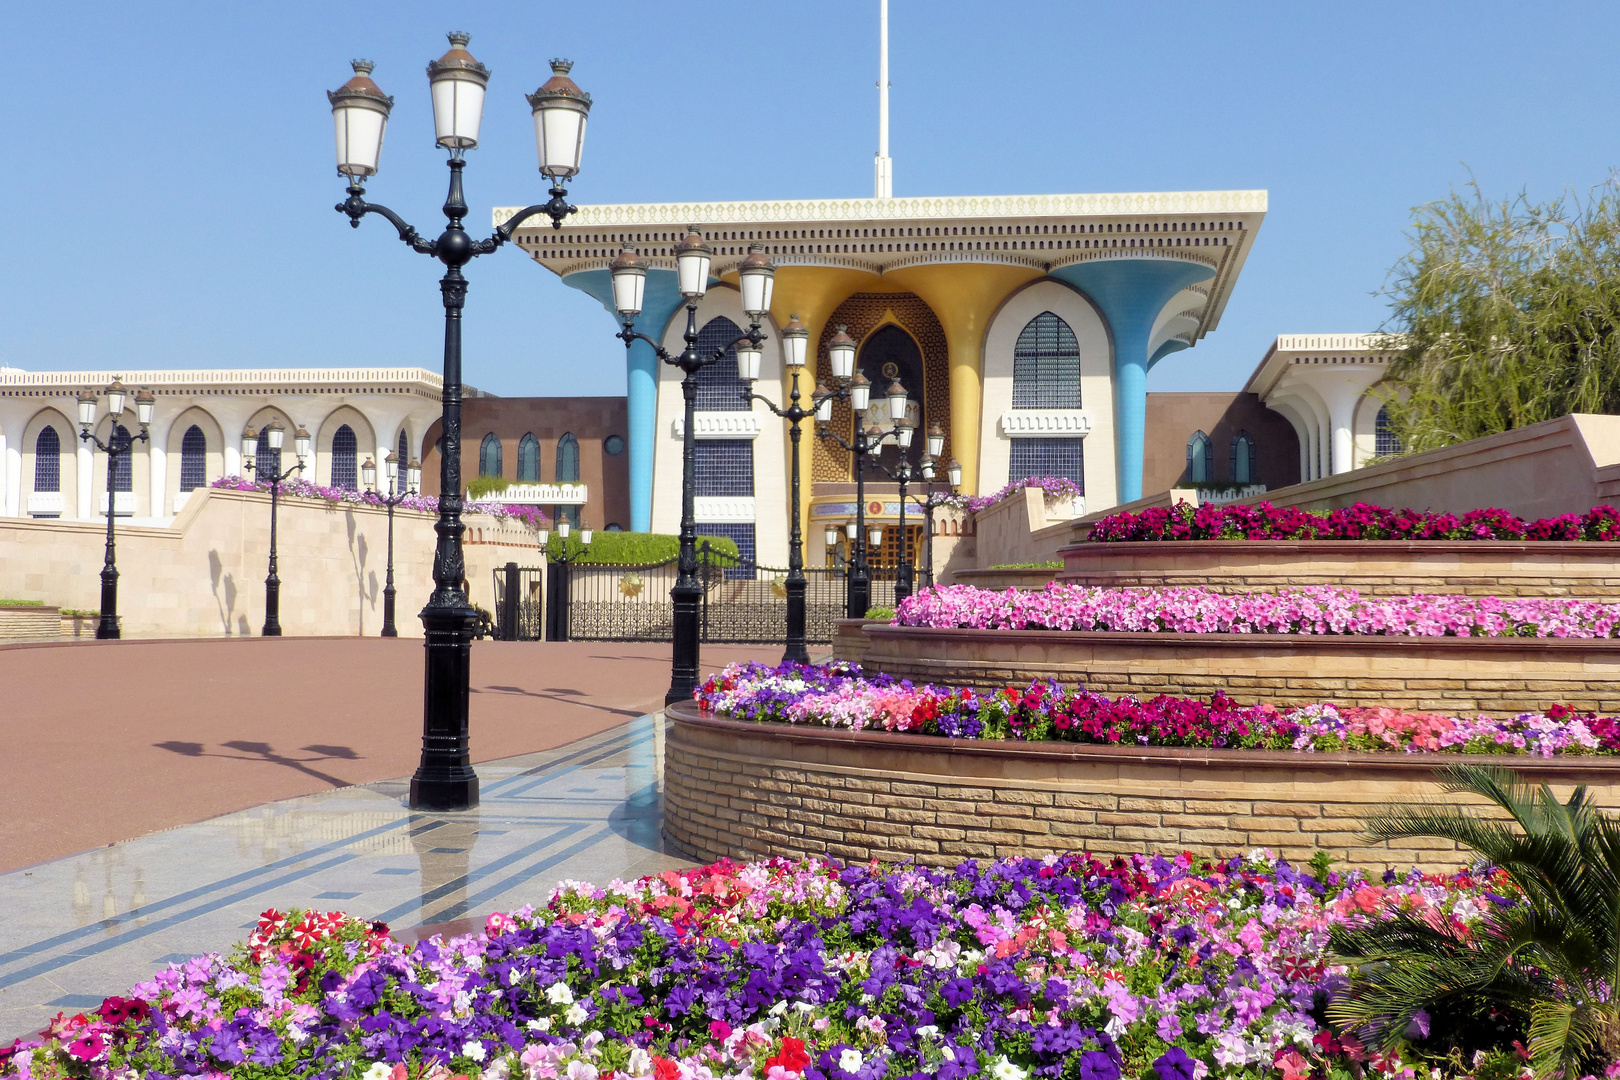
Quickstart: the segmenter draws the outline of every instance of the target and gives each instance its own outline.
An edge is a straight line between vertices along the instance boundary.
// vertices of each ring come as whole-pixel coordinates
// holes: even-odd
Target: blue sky
[[[12,53],[30,58],[0,102],[11,147],[0,187],[14,218],[0,298],[0,363],[31,369],[441,364],[437,263],[407,252],[377,219],[352,232],[331,206],[340,198],[325,91],[345,81],[351,56],[376,60],[376,79],[397,100],[372,197],[437,233],[446,172],[433,142],[424,64],[445,50],[444,31],[464,28],[493,75],[481,139],[467,174],[473,221],[487,231],[489,208],[542,198],[526,103],[555,55],[575,59],[574,78],[596,98],[575,202],[869,196],[876,137],[877,0],[813,0],[578,3],[67,3],[23,5],[6,14]],[[1403,250],[1411,209],[1476,176],[1489,195],[1587,190],[1614,166],[1620,7],[1612,3],[1082,3],[1075,0],[891,0],[892,149],[896,196],[1267,188],[1271,209],[1218,331],[1154,370],[1151,390],[1236,390],[1277,333],[1370,331],[1385,317],[1379,289]],[[504,395],[622,394],[624,353],[603,310],[509,248],[472,266],[466,330],[467,381]]]

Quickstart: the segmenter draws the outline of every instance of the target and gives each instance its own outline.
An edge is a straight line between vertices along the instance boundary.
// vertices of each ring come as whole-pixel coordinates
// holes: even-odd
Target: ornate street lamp
[[[364,181],[377,173],[382,138],[393,102],[371,79],[372,63],[355,60],[353,79],[329,96],[335,123],[338,172],[348,178],[347,199],[336,207],[357,228],[365,214],[378,213],[395,227],[401,240],[412,250],[438,259],[447,268],[440,283],[445,316],[440,497],[434,570],[435,589],[422,613],[426,655],[422,756],[411,783],[409,807],[418,810],[461,810],[478,805],[478,780],[470,765],[468,717],[471,642],[479,616],[460,585],[464,576],[461,511],[462,312],[468,284],[461,270],[475,257],[495,252],[533,215],[546,214],[556,229],[575,208],[567,204],[563,182],[578,173],[590,97],[570,80],[571,61],[552,60],[552,78],[527,98],[533,114],[541,174],[551,179],[550,201],[521,209],[484,240],[472,240],[463,224],[468,210],[461,185],[466,151],[477,146],[489,70],[467,53],[468,34],[451,33],[451,49],[428,66],[437,144],[449,150],[450,188],[443,210],[449,222],[437,240],[425,238],[390,209],[365,201]]]
[[[558,521],[556,532],[560,542],[557,555],[551,555],[549,546],[550,530],[539,529],[539,540],[542,550],[546,552],[548,563],[548,582],[552,603],[548,610],[546,639],[552,641],[570,641],[571,565],[587,554],[593,538],[593,530],[583,524],[579,534],[579,548],[571,550],[569,544],[571,525],[565,517]]]
[[[938,422],[930,425],[926,438],[926,452],[920,463],[920,475],[926,485],[924,499],[921,505],[925,515],[924,550],[924,570],[925,588],[934,585],[933,564],[934,511],[940,503],[935,498],[935,483],[944,449],[945,435]],[[951,478],[947,490],[953,494],[960,481],[961,466],[953,458],[947,470]]]
[[[813,398],[811,409],[800,406],[799,378],[806,361],[809,331],[794,313],[781,332],[785,365],[792,375],[789,407],[781,408],[765,397],[750,391],[742,392],[743,400],[761,402],[774,414],[788,421],[790,427],[791,449],[790,453],[791,471],[790,495],[791,515],[789,569],[785,584],[787,592],[787,629],[783,662],[809,663],[806,629],[806,578],[803,571],[803,561],[800,499],[801,495],[800,422],[816,415],[821,402]],[[751,343],[738,349],[740,377],[751,387],[760,375],[760,354],[758,346]],[[761,251],[752,251],[744,262],[740,275],[758,274],[757,266],[770,264]],[[830,525],[827,533],[835,535]]]
[[[105,390],[111,424],[108,440],[104,443],[92,433],[99,398],[92,392],[82,392],[77,396],[82,441],[88,442],[107,455],[106,510],[107,526],[99,618],[96,639],[119,639],[121,635],[117,614],[117,585],[119,574],[116,567],[115,552],[116,462],[131,453],[134,441],[149,442],[148,430],[155,403],[155,396],[142,388],[135,396],[137,416],[141,429],[137,436],[119,435],[121,418],[125,408],[127,392],[117,377]]]
[[[395,620],[396,602],[393,558],[394,542],[394,509],[407,498],[418,495],[421,471],[419,460],[412,459],[408,464],[406,472],[406,488],[402,493],[399,489],[400,472],[398,456],[391,451],[384,460],[390,495],[382,496],[376,487],[376,468],[373,460],[369,457],[362,466],[362,478],[366,490],[379,503],[387,508],[388,526],[386,581],[384,592],[384,617],[380,637],[398,637]]]
[[[912,594],[914,577],[906,525],[906,513],[909,483],[916,476],[905,453],[910,447],[916,425],[905,415],[907,398],[905,388],[896,380],[888,390],[888,401],[896,440],[902,453],[898,464],[893,471],[875,459],[869,464],[897,482],[899,490],[899,508],[898,531],[900,539],[900,550],[895,583],[894,598],[897,605]]]
[[[286,429],[274,419],[265,428],[266,441],[275,458],[267,476],[259,475],[257,480],[270,483],[271,506],[269,559],[266,583],[266,616],[261,636],[282,636],[282,629],[279,620],[279,586],[277,544],[277,521],[279,486],[295,472],[302,473],[311,452],[311,435],[301,424],[294,433],[296,464],[284,471],[277,472]],[[250,472],[256,472],[258,435],[250,427],[242,435],[242,453],[245,468]]]
[[[677,580],[670,593],[673,606],[673,650],[671,687],[666,695],[666,705],[690,699],[698,682],[701,587],[697,580],[694,501],[695,477],[695,402],[698,372],[722,359],[729,350],[746,342],[755,354],[765,337],[760,325],[769,311],[775,268],[763,255],[763,245],[752,245],[749,256],[761,255],[740,270],[744,309],[750,320],[750,330],[704,356],[697,351],[696,306],[707,290],[712,251],[695,224],[676,250],[678,290],[686,301],[687,321],[684,351],[674,357],[652,338],[634,330],[634,319],[641,313],[647,263],[627,244],[611,265],[614,301],[624,327],[618,335],[628,350],[637,339],[651,346],[660,360],[683,371],[682,389],[684,405],[682,503]]]

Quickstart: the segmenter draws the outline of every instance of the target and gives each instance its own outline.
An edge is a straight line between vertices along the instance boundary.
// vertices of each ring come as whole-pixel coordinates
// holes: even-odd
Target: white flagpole
[[[888,0],[880,0],[880,71],[878,85],[880,92],[879,147],[875,162],[875,197],[882,199],[893,198],[892,171],[892,161],[889,155],[889,81],[888,58]]]

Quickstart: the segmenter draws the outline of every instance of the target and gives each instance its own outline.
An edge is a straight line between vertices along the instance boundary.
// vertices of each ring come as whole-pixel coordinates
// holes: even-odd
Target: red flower
[[[780,1066],[788,1070],[802,1073],[811,1060],[803,1041],[797,1038],[788,1036],[783,1038],[781,1048],[777,1054],[769,1058],[766,1063],[767,1068],[774,1066]]]
[[[680,1072],[678,1064],[673,1059],[653,1056],[654,1080],[679,1080]]]

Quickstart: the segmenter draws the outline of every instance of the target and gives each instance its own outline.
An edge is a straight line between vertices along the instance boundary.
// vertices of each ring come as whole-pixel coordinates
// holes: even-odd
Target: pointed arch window
[[[402,429],[399,433],[397,445],[397,463],[400,469],[404,470],[411,458],[410,449],[410,443],[406,431]]]
[[[723,357],[715,363],[699,370],[697,374],[696,409],[704,411],[749,411],[750,405],[741,395],[748,389],[739,376],[735,350],[728,348]],[[717,349],[735,340],[741,333],[740,327],[728,318],[720,316],[710,320],[700,329],[695,347],[701,356],[709,356]]]
[[[1080,355],[1077,338],[1067,323],[1053,312],[1045,311],[1033,318],[1020,333],[1014,349],[1013,408],[1081,408]]]
[[[340,490],[358,490],[357,464],[357,440],[353,429],[345,423],[338,428],[333,437],[331,475],[332,486]]]
[[[1387,405],[1379,408],[1375,421],[1375,452],[1377,456],[1395,455],[1403,452],[1403,447],[1400,439],[1396,434],[1388,412]]]
[[[1245,430],[1233,437],[1230,450],[1230,466],[1229,475],[1232,482],[1238,484],[1251,484],[1256,482],[1257,466],[1257,453],[1255,441]]]
[[[179,490],[184,493],[206,486],[206,436],[200,426],[194,424],[187,429],[182,439]]]
[[[118,424],[114,430],[112,444],[119,452],[115,460],[113,471],[113,491],[118,492],[133,492],[132,465],[132,455],[129,450],[133,442],[132,435],[124,425]]]
[[[559,438],[556,452],[555,479],[556,483],[578,483],[580,475],[579,445],[576,437],[570,431]]]
[[[36,437],[34,491],[39,492],[60,492],[61,466],[60,458],[61,444],[59,435],[53,427],[45,426]]]
[[[1212,480],[1211,463],[1211,443],[1204,431],[1198,430],[1189,438],[1186,449],[1186,471],[1187,481],[1192,484],[1207,483]]]
[[[539,441],[533,433],[526,433],[520,442],[518,450],[517,471],[516,478],[518,482],[537,483],[541,481],[541,453]]]
[[[267,479],[281,476],[281,449],[272,450],[269,443],[268,420],[265,427],[261,427],[258,437],[255,454],[255,475],[260,478]]]
[[[482,438],[479,455],[479,475],[486,477],[501,477],[503,473],[502,448],[498,437],[493,433],[488,433]]]

